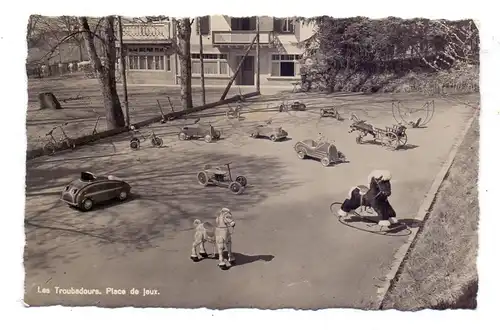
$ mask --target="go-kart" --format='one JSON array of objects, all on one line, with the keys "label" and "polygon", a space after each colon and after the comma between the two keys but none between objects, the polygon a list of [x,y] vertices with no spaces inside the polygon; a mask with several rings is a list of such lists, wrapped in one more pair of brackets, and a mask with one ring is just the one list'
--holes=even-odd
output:
[{"label": "go-kart", "polygon": [[243,176],[237,176],[234,181],[231,174],[230,165],[232,163],[225,163],[226,169],[219,167],[213,167],[210,165],[205,165],[202,171],[198,172],[197,177],[199,184],[204,186],[213,185],[221,187],[229,188],[231,192],[238,195],[242,193],[247,185],[247,179]]}]

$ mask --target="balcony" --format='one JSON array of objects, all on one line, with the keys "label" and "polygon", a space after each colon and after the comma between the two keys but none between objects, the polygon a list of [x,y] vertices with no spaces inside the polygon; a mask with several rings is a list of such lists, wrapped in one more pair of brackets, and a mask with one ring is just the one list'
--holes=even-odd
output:
[{"label": "balcony", "polygon": [[[256,34],[256,31],[212,31],[212,44],[215,46],[226,46],[235,45],[242,46],[251,44],[252,41]],[[269,45],[272,41],[272,32],[260,32],[259,35],[261,45]]]},{"label": "balcony", "polygon": [[137,23],[123,24],[123,43],[158,43],[171,42],[171,36],[170,25],[167,21],[167,23]]}]

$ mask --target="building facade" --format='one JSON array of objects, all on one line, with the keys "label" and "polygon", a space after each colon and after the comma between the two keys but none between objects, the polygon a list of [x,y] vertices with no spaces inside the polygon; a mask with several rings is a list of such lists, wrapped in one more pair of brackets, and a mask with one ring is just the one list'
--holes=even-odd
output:
[{"label": "building facade", "polygon": [[[236,70],[239,63],[256,35],[257,30],[255,17],[244,17],[238,18],[220,15],[202,17],[193,23],[191,39],[192,80],[193,86],[201,85],[200,45],[199,36],[202,35],[205,83],[206,86],[226,85]],[[127,81],[132,84],[153,84],[178,85],[180,80],[179,59],[173,48],[173,40],[175,29],[171,22],[162,22],[158,23],[132,23],[123,25],[123,40],[126,57]],[[293,18],[277,18],[264,16],[259,18],[260,60],[260,86],[282,86],[300,80],[299,61],[303,52],[296,44],[310,37],[313,33],[313,26],[296,22]],[[234,82],[235,86],[256,86],[257,67],[256,45],[254,45],[245,60]]]}]

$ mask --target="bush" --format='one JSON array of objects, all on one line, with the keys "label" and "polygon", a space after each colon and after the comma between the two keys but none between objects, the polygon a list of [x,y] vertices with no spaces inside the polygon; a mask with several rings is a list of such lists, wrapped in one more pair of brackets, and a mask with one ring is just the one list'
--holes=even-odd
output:
[{"label": "bush", "polygon": [[391,17],[381,20],[374,20],[362,17],[343,19],[323,18],[317,20],[318,29],[311,41],[305,42],[305,54],[301,71],[303,84],[305,90],[317,89],[332,92],[402,92],[417,91],[429,93],[439,93],[450,90],[465,92],[479,91],[479,41],[477,29],[471,20],[451,22],[422,19],[405,20]]}]

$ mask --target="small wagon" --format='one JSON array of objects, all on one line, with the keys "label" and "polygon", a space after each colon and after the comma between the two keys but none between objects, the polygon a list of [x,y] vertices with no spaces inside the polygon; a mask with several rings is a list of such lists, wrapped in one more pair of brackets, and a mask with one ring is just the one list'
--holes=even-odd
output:
[{"label": "small wagon", "polygon": [[343,119],[340,115],[338,111],[335,107],[327,107],[325,108],[321,108],[320,111],[320,117],[332,117],[340,121],[344,120]]},{"label": "small wagon", "polygon": [[232,163],[227,163],[223,165],[225,165],[227,169],[224,169],[220,167],[213,167],[210,165],[205,165],[204,169],[197,174],[198,183],[204,186],[213,185],[227,188],[233,193],[238,195],[241,194],[247,185],[247,180],[243,175],[237,176],[234,181],[231,174],[230,165]]},{"label": "small wagon", "polygon": [[371,124],[367,123],[363,120],[364,121],[359,120],[354,122],[350,127],[349,133],[356,131],[358,132],[358,136],[356,138],[356,142],[360,144],[364,143],[363,139],[368,135],[372,136],[374,141],[378,142],[392,150],[395,150],[407,144],[406,126],[401,125],[394,125],[391,127],[387,127],[383,129],[375,127]]}]

